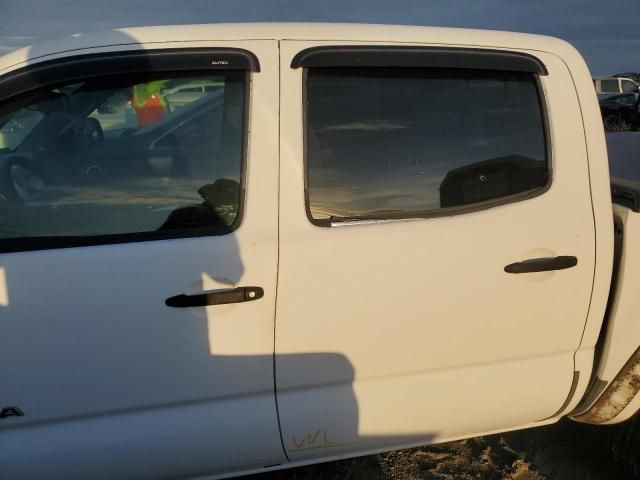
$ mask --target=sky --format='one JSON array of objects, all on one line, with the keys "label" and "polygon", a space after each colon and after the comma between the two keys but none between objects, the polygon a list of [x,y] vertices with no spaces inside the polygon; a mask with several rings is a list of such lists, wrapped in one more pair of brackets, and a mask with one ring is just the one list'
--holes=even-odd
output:
[{"label": "sky", "polygon": [[534,33],[556,36],[569,41],[582,53],[594,75],[601,75],[640,70],[640,0],[349,0],[78,0],[0,0],[0,54],[54,36],[131,26],[228,22],[291,21],[383,23],[476,28]]}]

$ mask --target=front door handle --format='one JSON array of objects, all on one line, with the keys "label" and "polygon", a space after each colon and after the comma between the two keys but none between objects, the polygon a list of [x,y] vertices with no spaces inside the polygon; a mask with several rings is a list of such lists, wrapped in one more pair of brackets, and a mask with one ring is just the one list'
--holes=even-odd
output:
[{"label": "front door handle", "polygon": [[555,257],[536,258],[510,264],[504,267],[504,272],[516,274],[541,272],[567,269],[576,266],[578,262],[577,258],[574,256],[559,256]]},{"label": "front door handle", "polygon": [[165,304],[170,307],[180,308],[197,307],[245,302],[257,300],[264,296],[264,290],[260,287],[239,287],[231,290],[207,292],[193,295],[187,295],[183,294],[171,297],[165,300]]}]

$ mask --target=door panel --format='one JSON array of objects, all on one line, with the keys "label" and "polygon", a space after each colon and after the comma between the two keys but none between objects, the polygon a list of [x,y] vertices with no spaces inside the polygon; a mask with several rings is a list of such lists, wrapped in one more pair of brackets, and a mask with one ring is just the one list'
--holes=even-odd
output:
[{"label": "door panel", "polygon": [[[579,107],[570,76],[561,60],[551,55],[535,52],[550,73],[539,78],[549,116],[552,174],[551,186],[537,196],[490,208],[429,218],[347,222],[330,227],[312,225],[305,210],[305,177],[303,157],[303,70],[290,68],[292,58],[303,49],[319,46],[315,43],[290,41],[281,43],[281,83],[288,96],[281,99],[281,162],[280,251],[276,345],[277,392],[283,437],[289,458],[296,459],[410,445],[525,425],[553,415],[566,399],[574,376],[573,355],[579,344],[589,306],[594,264],[594,235],[586,154]],[[505,266],[525,260],[565,255],[577,256],[578,266],[563,270],[515,275],[504,271]],[[311,363],[296,367],[279,362],[282,354],[331,351],[350,368],[321,369]],[[404,127],[380,121],[366,128],[400,129]],[[335,145],[321,145],[327,158],[336,154]],[[317,431],[328,440],[310,442]],[[308,142],[318,141],[307,131]],[[352,123],[339,128],[357,128]]]},{"label": "door panel", "polygon": [[[251,72],[247,111],[252,133],[248,138],[240,220],[222,234],[158,240],[0,254],[2,304],[0,308],[0,364],[14,366],[1,375],[0,406],[18,406],[25,416],[0,419],[0,462],[3,474],[13,478],[167,478],[212,474],[243,468],[258,468],[284,461],[275,408],[273,377],[273,335],[277,262],[277,196],[278,54],[276,41],[251,41],[220,45],[207,42],[206,47],[242,48],[255,54],[261,65],[260,72]],[[184,179],[207,177],[202,151],[179,149],[184,142],[195,142],[201,133],[169,128],[172,116],[187,112],[184,102],[199,106],[198,100],[183,96],[182,103],[167,118],[129,134],[129,145],[136,145],[152,128],[163,129],[146,159],[166,186],[154,192],[159,198]],[[211,290],[226,290],[244,286],[262,287],[265,296],[256,301],[194,308],[172,308],[164,304],[168,297]],[[105,222],[126,229],[143,214],[133,208],[128,222],[120,216],[106,217]],[[159,230],[200,208],[187,205],[186,210],[167,220]],[[178,145],[179,155],[167,161],[166,145]],[[123,156],[118,172],[133,172],[133,166]],[[241,153],[221,147],[227,162]],[[93,118],[112,119],[118,115],[104,110]],[[181,129],[191,121],[189,114],[178,123]],[[177,161],[187,162],[188,169],[176,170]],[[107,149],[109,139],[101,151],[105,157],[114,158]],[[148,109],[140,119],[156,115]],[[103,135],[114,129],[112,121]],[[199,193],[208,202],[208,192]],[[136,207],[134,193],[129,203]],[[146,97],[141,92],[134,102]]]}]

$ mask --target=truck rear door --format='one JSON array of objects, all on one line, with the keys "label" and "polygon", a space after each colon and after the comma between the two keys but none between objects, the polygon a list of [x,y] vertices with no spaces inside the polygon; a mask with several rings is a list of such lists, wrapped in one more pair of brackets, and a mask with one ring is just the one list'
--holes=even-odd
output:
[{"label": "truck rear door", "polygon": [[[553,415],[567,398],[574,378],[574,354],[579,344],[589,306],[594,270],[594,223],[589,190],[588,164],[579,106],[569,72],[561,60],[551,54],[446,46],[284,41],[281,45],[281,104],[280,251],[276,341],[277,395],[284,443],[289,459],[301,459],[404,446],[526,425]],[[304,354],[298,362],[285,361],[292,353]]]}]

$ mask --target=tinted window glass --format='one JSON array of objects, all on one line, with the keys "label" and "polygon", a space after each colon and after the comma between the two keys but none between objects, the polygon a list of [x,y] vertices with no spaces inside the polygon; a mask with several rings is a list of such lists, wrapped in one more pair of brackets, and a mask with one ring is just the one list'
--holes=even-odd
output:
[{"label": "tinted window glass", "polygon": [[308,205],[312,219],[321,220],[326,218],[408,215],[491,200],[543,187],[548,179],[543,118],[534,76],[524,73],[421,69],[311,69],[307,72],[306,95],[306,125]]},{"label": "tinted window glass", "polygon": [[609,80],[601,80],[600,83],[600,88],[602,92],[619,92],[619,84],[617,79],[613,79]]},{"label": "tinted window glass", "polygon": [[164,77],[156,79],[115,78],[94,80],[41,91],[36,96],[41,100],[29,102],[0,119],[5,150],[0,152],[0,239],[43,237],[86,237],[135,234],[154,236],[183,236],[227,233],[232,229],[240,209],[240,189],[243,159],[245,74],[241,72],[217,73],[206,77],[183,76],[176,78]]},{"label": "tinted window glass", "polygon": [[634,92],[638,91],[638,85],[631,81],[627,80],[621,80],[622,86],[622,91],[625,92]]},{"label": "tinted window glass", "polygon": [[616,102],[625,105],[632,105],[634,104],[636,99],[634,95],[622,95],[616,99]]},{"label": "tinted window glass", "polygon": [[15,149],[41,120],[44,116],[41,112],[24,108],[4,118],[0,118],[0,125],[4,125],[0,129],[0,148]]}]

